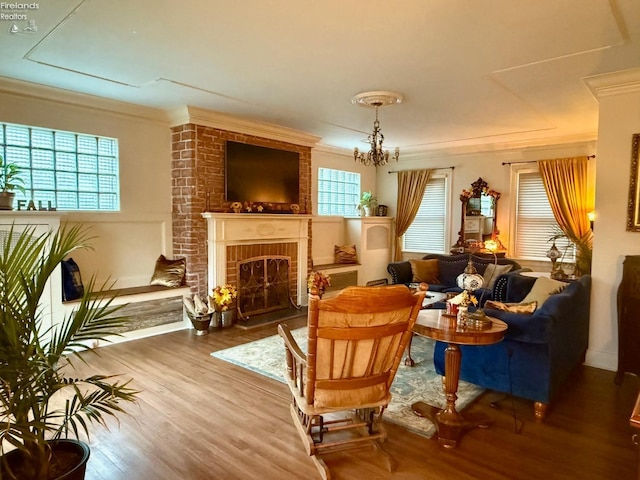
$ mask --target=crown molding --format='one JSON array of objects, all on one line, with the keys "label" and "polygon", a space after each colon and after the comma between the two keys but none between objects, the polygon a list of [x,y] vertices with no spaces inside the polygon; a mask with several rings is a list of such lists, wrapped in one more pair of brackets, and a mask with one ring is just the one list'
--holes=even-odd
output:
[{"label": "crown molding", "polygon": [[320,137],[289,128],[239,117],[191,106],[182,106],[169,112],[169,119],[171,127],[190,123],[260,137],[310,147],[314,147],[320,139]]},{"label": "crown molding", "polygon": [[[410,161],[447,157],[462,156],[492,152],[508,152],[514,150],[543,150],[549,148],[563,146],[581,146],[587,148],[595,148],[598,139],[597,132],[589,132],[591,133],[560,136],[535,138],[498,142],[454,144],[433,146],[407,148],[400,148],[400,164],[403,160]],[[314,148],[314,152],[345,156],[353,158],[353,150],[319,144]]]},{"label": "crown molding", "polygon": [[0,77],[0,94],[8,94],[16,97],[33,99],[71,106],[91,109],[109,113],[158,122],[165,124],[169,121],[166,112],[162,110],[115,100],[107,99],[102,97],[44,85],[26,81],[13,79],[6,77]]},{"label": "crown molding", "polygon": [[596,99],[603,97],[615,95],[621,95],[640,92],[640,68],[634,68],[615,72],[585,77],[582,80]]}]

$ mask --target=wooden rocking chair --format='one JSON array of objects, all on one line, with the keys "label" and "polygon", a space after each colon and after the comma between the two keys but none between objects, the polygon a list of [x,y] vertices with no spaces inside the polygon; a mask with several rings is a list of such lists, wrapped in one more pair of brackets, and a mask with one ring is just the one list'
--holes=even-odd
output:
[{"label": "wooden rocking chair", "polygon": [[389,471],[393,471],[393,461],[380,444],[386,439],[386,432],[380,421],[384,410],[391,400],[390,388],[405,349],[409,342],[412,329],[423,301],[424,293],[413,294],[404,285],[373,287],[348,287],[333,299],[321,300],[312,294],[309,301],[307,355],[300,349],[286,325],[279,325],[278,330],[284,340],[286,351],[286,378],[293,395],[291,415],[308,452],[325,480],[331,478],[328,466],[317,454],[365,445],[369,442],[384,455]]}]

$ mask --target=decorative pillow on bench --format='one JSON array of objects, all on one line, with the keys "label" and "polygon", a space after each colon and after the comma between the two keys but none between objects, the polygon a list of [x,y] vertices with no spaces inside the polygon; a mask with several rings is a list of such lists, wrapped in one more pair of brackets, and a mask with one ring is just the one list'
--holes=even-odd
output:
[{"label": "decorative pillow on bench", "polygon": [[355,244],[350,245],[345,245],[341,246],[335,245],[334,248],[334,259],[336,264],[357,264],[357,254]]},{"label": "decorative pillow on bench", "polygon": [[164,255],[160,255],[156,262],[154,272],[150,284],[153,285],[160,285],[170,287],[177,287],[182,285],[186,271],[186,259],[182,258],[173,260],[168,260]]},{"label": "decorative pillow on bench", "polygon": [[62,263],[63,291],[63,301],[71,301],[80,298],[84,295],[84,288],[81,277],[79,267],[72,257],[67,260],[63,260]]}]

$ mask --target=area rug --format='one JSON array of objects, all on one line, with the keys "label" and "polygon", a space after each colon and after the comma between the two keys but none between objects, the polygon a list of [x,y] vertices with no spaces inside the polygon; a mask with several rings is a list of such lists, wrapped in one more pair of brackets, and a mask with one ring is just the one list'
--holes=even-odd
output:
[{"label": "area rug", "polygon": [[[423,401],[435,406],[444,407],[445,401],[442,385],[442,377],[435,372],[433,361],[433,353],[434,341],[414,334],[411,351],[415,367],[408,367],[401,363],[391,388],[393,399],[382,417],[385,421],[399,425],[417,434],[430,438],[436,433],[435,425],[427,419],[419,417],[412,412],[411,405],[416,402]],[[277,334],[263,339],[212,353],[212,356],[242,367],[284,383],[285,355],[283,341]],[[460,381],[456,406],[461,411],[482,393],[483,389],[475,385]],[[306,350],[306,327],[291,331],[301,349]]]}]

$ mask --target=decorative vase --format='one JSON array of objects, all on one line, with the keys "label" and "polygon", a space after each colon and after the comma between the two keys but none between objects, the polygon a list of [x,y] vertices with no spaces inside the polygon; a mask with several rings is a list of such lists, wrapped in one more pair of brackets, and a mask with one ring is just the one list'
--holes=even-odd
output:
[{"label": "decorative vase", "polygon": [[195,334],[199,336],[206,335],[209,333],[209,328],[211,321],[212,314],[201,315],[203,316],[193,317],[189,317],[193,326],[195,330]]},{"label": "decorative vase", "polygon": [[225,328],[231,327],[235,323],[236,317],[236,309],[229,309],[229,310],[218,312],[220,315],[220,327]]},{"label": "decorative vase", "polygon": [[363,208],[365,215],[365,217],[367,217],[371,216],[371,206],[367,205],[364,205]]},{"label": "decorative vase", "polygon": [[309,290],[309,294],[317,296],[322,299],[322,295],[324,294],[324,288],[321,288],[316,286],[312,286]]}]

